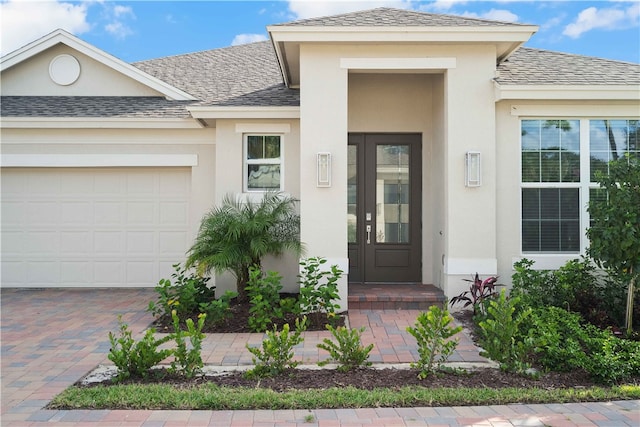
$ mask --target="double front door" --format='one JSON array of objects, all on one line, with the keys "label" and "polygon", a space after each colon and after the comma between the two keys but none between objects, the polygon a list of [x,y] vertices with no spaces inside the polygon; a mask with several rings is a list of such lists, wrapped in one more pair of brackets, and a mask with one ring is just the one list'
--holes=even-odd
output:
[{"label": "double front door", "polygon": [[349,283],[421,283],[421,134],[349,134],[348,159],[348,227]]}]

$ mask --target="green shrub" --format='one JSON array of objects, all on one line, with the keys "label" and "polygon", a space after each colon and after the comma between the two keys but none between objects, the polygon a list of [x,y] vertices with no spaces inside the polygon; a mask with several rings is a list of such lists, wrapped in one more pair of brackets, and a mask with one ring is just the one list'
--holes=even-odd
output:
[{"label": "green shrub", "polygon": [[317,324],[321,313],[326,313],[329,319],[334,318],[339,305],[333,302],[339,298],[337,281],[342,277],[343,271],[338,268],[337,265],[332,265],[329,270],[323,269],[323,265],[328,261],[322,258],[312,257],[304,259],[300,262],[301,268],[301,274],[299,275],[300,291],[300,306],[302,313],[309,315],[314,316]]},{"label": "green shrub", "polygon": [[[459,340],[448,340],[453,336],[463,330],[461,326],[453,327],[449,326],[451,319],[448,311],[437,306],[431,306],[427,312],[421,313],[418,317],[414,327],[407,327],[407,331],[417,340],[419,357],[418,361],[412,364],[412,367],[419,369],[419,378],[423,379],[441,367],[441,366],[455,350]],[[434,366],[437,362],[438,366]]]},{"label": "green shrub", "polygon": [[158,364],[172,354],[172,350],[168,349],[158,349],[161,345],[173,339],[171,335],[158,339],[155,338],[155,329],[151,328],[146,331],[144,336],[141,340],[136,342],[133,338],[127,324],[122,321],[122,316],[118,316],[120,335],[117,339],[113,332],[109,332],[109,339],[111,346],[108,357],[115,365],[118,371],[117,380],[123,380],[132,377],[138,377],[145,378],[149,375],[150,369]]},{"label": "green shrub", "polygon": [[233,291],[227,291],[217,299],[206,302],[201,302],[199,305],[199,313],[206,315],[205,320],[206,318],[205,324],[215,326],[222,323],[231,316],[230,304],[231,300],[237,297],[237,293]]},{"label": "green shrub", "polygon": [[532,309],[516,310],[520,301],[518,297],[507,298],[506,291],[502,290],[498,297],[489,301],[487,309],[487,318],[478,323],[482,337],[480,341],[483,350],[480,354],[500,363],[502,369],[506,371],[524,373],[530,366],[525,360],[530,348],[529,339],[521,335],[519,329],[521,324],[531,315]]},{"label": "green shrub", "polygon": [[603,383],[612,384],[639,377],[640,375],[640,342],[618,338],[608,333],[606,336],[596,337],[592,346],[595,350],[588,359],[589,363],[586,366],[587,372],[595,379]]},{"label": "green shrub", "polygon": [[195,313],[199,313],[200,304],[209,302],[215,299],[215,287],[208,287],[209,278],[199,276],[194,272],[188,273],[186,268],[182,267],[179,263],[173,265],[175,272],[172,274],[173,282],[168,279],[161,279],[155,289],[159,297],[156,302],[150,302],[147,310],[157,317],[166,316],[170,316],[172,311],[175,310],[180,318],[185,318]]},{"label": "green shrub", "polygon": [[584,369],[586,365],[588,356],[585,352],[585,347],[589,345],[591,338],[589,330],[582,325],[582,319],[580,315],[557,307],[545,307],[532,310],[531,314],[521,326],[522,332],[527,335],[530,340],[537,365],[547,371],[555,371],[568,372],[577,369]]},{"label": "green shrub", "polygon": [[290,332],[290,327],[288,323],[283,326],[282,331],[278,331],[275,325],[272,331],[266,331],[267,338],[262,341],[262,348],[246,346],[248,350],[253,356],[253,362],[255,367],[247,372],[247,377],[267,377],[279,375],[283,373],[288,369],[294,368],[300,363],[293,360],[294,353],[292,348],[303,342],[302,333],[305,330],[306,318],[296,320],[296,328],[294,332]]},{"label": "green shrub", "polygon": [[317,347],[330,353],[330,359],[325,361],[319,362],[318,365],[323,366],[333,361],[338,364],[338,370],[344,372],[363,366],[370,366],[372,363],[367,361],[370,353],[374,346],[373,343],[364,348],[361,341],[361,334],[366,328],[354,329],[349,329],[345,327],[341,327],[335,328],[329,324],[325,327],[330,331],[336,342],[326,338]]},{"label": "green shrub", "polygon": [[[198,322],[196,327],[192,319],[186,319],[187,332],[183,331],[180,326],[180,320],[177,315],[176,310],[172,310],[172,315],[174,332],[171,336],[175,341],[176,347],[172,352],[175,359],[171,364],[171,370],[175,372],[180,371],[187,378],[193,378],[203,366],[203,362],[201,356],[202,342],[205,336],[202,332],[206,317],[205,313],[198,316]],[[186,338],[189,338],[190,348],[187,348]]]},{"label": "green shrub", "polygon": [[249,326],[254,332],[262,332],[267,330],[273,322],[273,319],[279,319],[283,318],[283,312],[280,303],[280,295],[279,293],[282,288],[281,281],[282,278],[277,272],[269,271],[265,276],[260,269],[254,266],[249,269],[249,280],[246,288],[251,306],[249,311],[251,315],[248,320]]},{"label": "green shrub", "polygon": [[559,307],[570,311],[580,313],[585,320],[603,328],[613,325],[621,325],[624,320],[624,301],[626,297],[626,283],[612,275],[597,270],[588,259],[571,260],[557,270],[533,270],[534,261],[523,259],[514,264],[515,272],[512,277],[513,286],[512,295],[516,295],[520,298],[523,305],[535,308],[551,306]]}]

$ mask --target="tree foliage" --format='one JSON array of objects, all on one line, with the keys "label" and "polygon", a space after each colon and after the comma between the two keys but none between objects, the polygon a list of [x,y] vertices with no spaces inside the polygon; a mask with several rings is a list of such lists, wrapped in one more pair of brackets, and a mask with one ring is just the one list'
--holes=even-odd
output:
[{"label": "tree foliage", "polygon": [[299,237],[300,221],[295,209],[296,199],[279,193],[267,192],[260,202],[244,201],[237,196],[226,195],[220,206],[216,207],[203,218],[196,240],[188,252],[187,267],[194,266],[201,275],[212,271],[216,273],[230,272],[236,279],[238,296],[242,301],[246,300],[246,292],[245,288],[249,278],[249,268],[253,266],[260,268],[262,260],[267,255],[278,256],[290,251],[300,255],[304,249]]},{"label": "tree foliage", "polygon": [[592,225],[587,232],[590,242],[589,254],[599,266],[612,270],[628,280],[629,286],[627,301],[626,328],[632,330],[631,318],[633,310],[634,284],[640,272],[640,159],[628,155],[618,160],[612,161],[609,166],[609,174],[598,173],[597,178],[601,188],[606,192],[607,198],[595,198],[590,201],[589,208]]}]

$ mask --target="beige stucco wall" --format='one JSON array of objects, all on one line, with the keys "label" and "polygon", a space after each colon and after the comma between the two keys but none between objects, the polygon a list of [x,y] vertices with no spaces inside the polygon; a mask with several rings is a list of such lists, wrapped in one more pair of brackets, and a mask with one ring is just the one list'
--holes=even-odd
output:
[{"label": "beige stucco wall", "polygon": [[[497,235],[498,272],[501,284],[510,285],[513,272],[513,262],[525,257],[535,261],[538,268],[558,268],[568,260],[576,258],[580,255],[545,255],[523,254],[521,250],[521,213],[520,160],[521,156],[520,141],[520,119],[604,119],[608,118],[635,119],[640,118],[640,101],[569,101],[565,100],[553,101],[506,100],[496,103],[496,129],[497,195],[496,199],[497,207],[496,217],[498,226],[496,231]],[[526,109],[532,110],[536,114],[522,115],[516,111],[522,111]]]},{"label": "beige stucco wall", "polygon": [[[246,199],[258,202],[261,198],[263,193],[257,192],[243,193],[243,181],[244,177],[243,166],[243,134],[248,133],[266,133],[281,134],[284,151],[284,187],[283,192],[299,199],[300,195],[300,128],[298,120],[216,120],[216,151],[215,168],[216,172],[215,195],[215,203],[220,203],[225,195],[230,194],[240,195]],[[264,260],[263,269],[277,271],[283,278],[282,283],[284,292],[297,292],[298,258],[290,254],[280,258],[268,258]],[[216,282],[218,291],[235,289],[235,279],[227,274],[217,277]],[[256,129],[246,133],[246,129]]]},{"label": "beige stucco wall", "polygon": [[[144,85],[65,45],[59,44],[21,63],[2,72],[2,81],[0,87],[3,96],[161,96],[158,92]],[[62,54],[68,54],[73,56],[80,62],[80,76],[76,82],[67,86],[61,86],[53,82],[49,74],[49,65],[55,57]]]},{"label": "beige stucco wall", "polygon": [[[311,251],[346,265],[346,204],[336,205],[335,200],[346,200],[346,137],[349,130],[381,128],[387,130],[400,126],[416,126],[415,115],[381,118],[380,113],[365,105],[370,100],[392,92],[394,84],[408,78],[407,84],[417,91],[424,90],[417,77],[407,77],[407,70],[384,70],[397,78],[386,82],[377,94],[361,89],[359,85],[391,77],[374,77],[360,76],[348,79],[349,70],[341,67],[341,60],[356,58],[446,58],[455,60],[455,67],[447,70],[421,70],[440,76],[429,76],[431,89],[429,115],[419,127],[425,131],[425,147],[424,170],[436,162],[443,166],[434,166],[431,176],[425,174],[425,178],[445,189],[432,191],[432,185],[425,186],[425,199],[434,201],[443,210],[436,214],[424,210],[431,217],[426,228],[432,235],[427,240],[425,254],[432,260],[424,260],[423,273],[425,281],[433,281],[441,285],[449,296],[466,287],[460,279],[476,271],[482,274],[495,274],[496,263],[495,116],[493,77],[495,73],[495,47],[489,46],[356,45],[302,45],[300,49],[301,93],[301,164],[312,164],[316,152],[331,151],[334,159],[333,186],[329,189],[315,188],[315,176],[301,176],[302,220],[302,238],[310,244]],[[467,189],[464,184],[464,154],[471,150],[481,151],[483,164],[483,187]],[[368,112],[355,113],[358,104]],[[431,240],[433,234],[441,235],[441,241]],[[401,98],[390,96],[392,105]],[[346,297],[346,282],[340,290]],[[350,84],[354,85],[355,92],[349,89]]]}]

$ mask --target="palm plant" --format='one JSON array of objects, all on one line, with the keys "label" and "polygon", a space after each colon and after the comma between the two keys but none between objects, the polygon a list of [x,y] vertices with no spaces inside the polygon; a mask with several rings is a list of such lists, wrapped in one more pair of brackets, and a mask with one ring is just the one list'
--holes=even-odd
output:
[{"label": "palm plant", "polygon": [[216,273],[231,272],[236,280],[239,301],[247,301],[247,294],[245,288],[249,279],[249,268],[253,266],[260,268],[262,258],[268,255],[278,256],[288,251],[301,255],[304,249],[299,237],[300,219],[295,210],[296,199],[276,192],[267,192],[260,202],[242,201],[238,196],[228,195],[224,197],[221,206],[217,207],[204,216],[195,242],[188,252],[187,267],[195,266],[199,274],[204,274],[212,271]]}]

